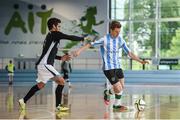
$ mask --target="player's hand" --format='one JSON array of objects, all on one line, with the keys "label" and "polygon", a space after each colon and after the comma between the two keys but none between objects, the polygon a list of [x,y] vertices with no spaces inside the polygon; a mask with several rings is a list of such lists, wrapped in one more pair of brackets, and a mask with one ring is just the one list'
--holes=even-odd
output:
[{"label": "player's hand", "polygon": [[71,55],[63,55],[61,59],[63,61],[67,61],[71,60]]},{"label": "player's hand", "polygon": [[149,61],[145,60],[143,60],[142,59],[141,64],[149,64]]},{"label": "player's hand", "polygon": [[86,42],[90,42],[95,41],[98,37],[98,35],[96,35],[88,34],[84,36],[84,41]]},{"label": "player's hand", "polygon": [[92,41],[92,38],[90,36],[86,36],[85,38],[84,36],[84,41],[88,42],[86,41]]}]

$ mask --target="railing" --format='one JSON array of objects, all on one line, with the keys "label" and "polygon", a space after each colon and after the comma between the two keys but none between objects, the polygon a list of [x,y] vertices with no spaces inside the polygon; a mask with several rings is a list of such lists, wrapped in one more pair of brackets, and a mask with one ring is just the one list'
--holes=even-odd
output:
[{"label": "railing", "polygon": [[[124,74],[126,83],[135,84],[168,84],[168,85],[172,84],[176,85],[180,85],[180,71],[178,70],[140,70],[136,71],[132,70],[124,70]],[[87,83],[94,82],[98,82],[105,83],[106,81],[106,79],[104,75],[102,70],[73,70],[69,77],[71,82],[89,82]],[[14,74],[14,81],[15,83],[20,82],[36,82],[37,75],[37,71],[35,70],[16,70]],[[0,70],[0,83],[8,83],[8,76],[6,71],[4,70]]]},{"label": "railing", "polygon": [[[156,65],[151,62],[153,60],[150,58],[142,58],[150,61],[150,64],[145,65],[141,65],[141,64],[133,60],[126,57],[124,57],[119,60],[121,60],[122,68],[126,70],[149,70],[166,69],[179,69],[180,67],[180,65],[166,64],[168,65]],[[16,69],[21,70],[25,69],[27,70],[31,70],[35,69],[35,63],[37,60],[37,58],[0,58],[0,69],[4,69],[7,64],[8,64],[9,60],[12,60],[14,62]],[[82,69],[86,70],[97,69],[101,69],[102,67],[102,61],[99,57],[99,59],[95,58],[76,58],[71,60],[72,69]],[[55,61],[55,68],[58,70],[62,69],[61,68],[61,61]],[[165,60],[173,60],[176,59],[178,61],[180,60],[179,58],[169,58]],[[168,61],[165,63],[170,62]],[[175,61],[171,61],[173,62]]]}]

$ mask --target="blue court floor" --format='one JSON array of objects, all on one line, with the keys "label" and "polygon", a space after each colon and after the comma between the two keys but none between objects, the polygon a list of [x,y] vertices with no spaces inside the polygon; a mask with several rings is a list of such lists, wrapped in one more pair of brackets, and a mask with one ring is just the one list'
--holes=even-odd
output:
[{"label": "blue court floor", "polygon": [[[54,113],[55,107],[55,102],[54,95],[55,85],[52,83],[48,83],[46,87],[41,91],[30,99],[27,104],[27,109],[25,113],[19,112],[19,106],[17,101],[25,95],[34,83],[22,83],[18,82],[10,86],[5,83],[0,83],[0,119],[180,119],[180,113],[179,115],[180,107],[180,85],[171,85],[149,84],[126,84],[126,85],[122,99],[122,104],[127,106],[130,110],[127,112],[113,112],[112,107],[113,101],[115,97],[111,96],[111,104],[107,107],[103,102],[103,97],[104,83],[72,83],[72,88],[68,89],[68,87],[65,88],[63,101],[65,105],[69,107],[70,111],[65,113],[57,114]],[[134,106],[134,102],[139,98],[143,98],[145,100],[147,107],[146,105],[145,111],[141,112],[137,111]]]}]

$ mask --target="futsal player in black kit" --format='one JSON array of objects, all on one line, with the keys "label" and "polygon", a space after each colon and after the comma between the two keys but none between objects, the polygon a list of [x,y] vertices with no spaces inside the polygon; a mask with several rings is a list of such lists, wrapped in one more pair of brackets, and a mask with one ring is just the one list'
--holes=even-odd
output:
[{"label": "futsal player in black kit", "polygon": [[57,56],[58,46],[59,43],[60,45],[60,41],[66,39],[66,40],[79,41],[83,41],[84,39],[84,37],[80,37],[72,35],[68,35],[61,32],[60,31],[60,26],[61,20],[57,18],[50,18],[47,23],[47,24],[49,31],[44,41],[42,53],[39,59],[36,64],[37,70],[37,80],[36,78],[37,84],[32,87],[26,95],[25,97],[19,100],[19,103],[21,110],[25,110],[26,106],[26,102],[38,91],[44,87],[49,80],[53,80],[54,81],[58,84],[55,92],[56,96],[56,111],[67,111],[69,108],[61,106],[62,91],[64,87],[65,80],[64,79],[57,70],[56,71],[53,65],[55,59],[62,60],[66,60],[70,59],[70,56],[68,55],[61,56]]}]

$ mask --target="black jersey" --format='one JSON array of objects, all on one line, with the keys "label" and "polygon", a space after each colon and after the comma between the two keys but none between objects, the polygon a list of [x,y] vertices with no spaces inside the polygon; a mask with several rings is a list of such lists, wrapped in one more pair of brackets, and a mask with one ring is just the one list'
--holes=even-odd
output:
[{"label": "black jersey", "polygon": [[56,53],[57,55],[58,48],[58,44],[59,44],[61,39],[63,39],[75,41],[80,41],[84,39],[83,37],[79,37],[71,35],[67,35],[61,32],[55,31],[51,32],[49,32],[46,37],[43,44],[43,48],[42,53],[39,59],[36,64],[36,65],[43,64],[48,64],[52,65],[54,64],[54,60],[57,56]]}]

